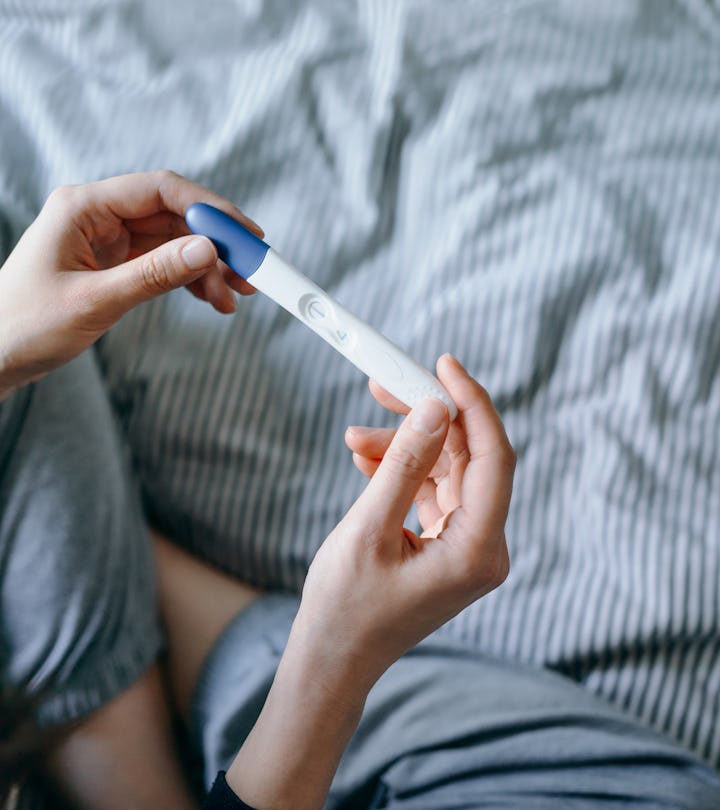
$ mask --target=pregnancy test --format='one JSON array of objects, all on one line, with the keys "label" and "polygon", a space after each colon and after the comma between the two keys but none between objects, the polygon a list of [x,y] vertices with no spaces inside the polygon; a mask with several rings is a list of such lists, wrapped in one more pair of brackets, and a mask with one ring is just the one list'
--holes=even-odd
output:
[{"label": "pregnancy test", "polygon": [[408,406],[412,407],[425,398],[438,398],[447,406],[452,421],[457,415],[457,409],[451,397],[434,376],[371,326],[350,312],[285,260],[265,242],[227,214],[207,204],[197,202],[187,209],[185,219],[192,232],[206,236],[213,241],[220,257],[232,270],[285,309],[322,338],[359,369]]}]

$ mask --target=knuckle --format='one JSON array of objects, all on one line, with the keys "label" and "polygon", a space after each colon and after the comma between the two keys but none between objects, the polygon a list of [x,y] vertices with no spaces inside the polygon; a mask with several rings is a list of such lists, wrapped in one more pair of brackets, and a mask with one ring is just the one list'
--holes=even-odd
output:
[{"label": "knuckle", "polygon": [[509,557],[506,544],[503,538],[491,551],[484,547],[480,549],[467,560],[465,566],[458,573],[461,585],[467,588],[476,598],[490,592],[498,587],[507,579],[510,569]]},{"label": "knuckle", "polygon": [[140,266],[140,282],[143,288],[147,293],[152,294],[159,292],[166,292],[172,290],[175,285],[173,284],[174,272],[173,262],[167,255],[154,253],[155,254],[147,254],[143,259]]},{"label": "knuckle", "polygon": [[385,457],[386,465],[392,473],[399,475],[406,478],[416,479],[420,477],[425,477],[426,464],[423,458],[409,447],[395,446],[391,445],[386,452]]},{"label": "knuckle", "polygon": [[180,175],[175,171],[168,169],[160,169],[155,172],[157,186],[161,189],[166,187],[175,183],[180,179]]},{"label": "knuckle", "polygon": [[465,466],[470,462],[471,458],[470,452],[466,445],[450,452],[450,455],[452,462]]},{"label": "knuckle", "polygon": [[165,180],[171,180],[180,176],[174,170],[163,168],[156,171],[158,180],[162,181]]},{"label": "knuckle", "polygon": [[76,193],[76,186],[68,185],[63,185],[54,189],[50,194],[47,200],[47,204],[54,206],[59,205],[64,206],[71,202],[74,198]]}]

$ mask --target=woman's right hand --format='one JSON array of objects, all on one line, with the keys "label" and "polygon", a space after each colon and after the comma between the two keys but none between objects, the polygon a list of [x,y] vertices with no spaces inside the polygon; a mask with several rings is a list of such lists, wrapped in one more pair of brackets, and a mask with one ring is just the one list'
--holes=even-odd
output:
[{"label": "woman's right hand", "polygon": [[[401,655],[471,603],[504,582],[510,568],[504,530],[511,494],[515,457],[501,421],[486,391],[448,354],[438,360],[437,374],[458,407],[459,417],[449,426],[447,408],[438,400],[426,400],[411,411],[399,429],[349,428],[345,437],[359,469],[371,478],[368,486],[318,552],[309,570],[294,632],[302,633],[306,625],[308,637],[327,639],[336,665],[346,680],[348,671],[367,688]],[[381,404],[402,414],[410,410],[373,382],[372,391]],[[420,537],[402,525],[414,500],[424,530]]]},{"label": "woman's right hand", "polygon": [[[358,467],[372,478],[366,489],[318,551],[306,579],[301,604],[274,681],[261,715],[229,770],[227,783],[246,803],[259,808],[311,810],[322,807],[338,762],[361,716],[363,705],[371,686],[399,656],[476,599],[498,586],[507,576],[509,565],[504,529],[512,487],[515,458],[500,419],[486,391],[448,354],[438,361],[438,376],[458,407],[459,417],[450,426],[447,408],[438,400],[426,400],[414,409],[396,432],[379,429],[349,429],[346,439]],[[402,526],[414,499],[425,531],[420,537]],[[373,393],[386,407],[405,413],[408,409],[373,383]]]}]

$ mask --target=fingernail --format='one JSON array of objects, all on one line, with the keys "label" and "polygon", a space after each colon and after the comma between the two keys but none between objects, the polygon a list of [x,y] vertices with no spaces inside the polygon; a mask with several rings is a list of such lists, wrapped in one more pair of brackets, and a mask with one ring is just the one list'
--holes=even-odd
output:
[{"label": "fingernail", "polygon": [[415,431],[429,435],[435,434],[444,424],[448,416],[448,410],[444,403],[435,398],[422,399],[413,409],[410,416],[410,425]]},{"label": "fingernail", "polygon": [[188,242],[182,249],[182,257],[187,267],[191,270],[198,270],[216,263],[216,253],[210,240],[204,237],[196,237]]}]

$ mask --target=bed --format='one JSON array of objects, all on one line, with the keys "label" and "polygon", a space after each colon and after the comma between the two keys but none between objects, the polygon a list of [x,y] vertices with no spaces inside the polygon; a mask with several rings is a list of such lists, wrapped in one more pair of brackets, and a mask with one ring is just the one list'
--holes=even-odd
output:
[{"label": "bed", "polygon": [[[456,643],[558,670],[720,766],[720,205],[720,7],[708,1],[555,0],[342,3],[218,0],[201,6],[188,0],[0,0],[0,249],[5,255],[54,186],[149,168],[171,167],[231,198],[264,227],[269,242],[334,296],[430,367],[441,352],[453,351],[492,393],[519,457],[508,531],[513,567],[507,583],[438,631]],[[148,513],[163,531],[200,556],[263,588],[298,590],[314,552],[364,485],[341,440],[347,424],[393,424],[374,402],[360,373],[267,299],[243,300],[235,317],[221,317],[182,291],[135,310],[98,347],[117,413],[128,438]]]}]

